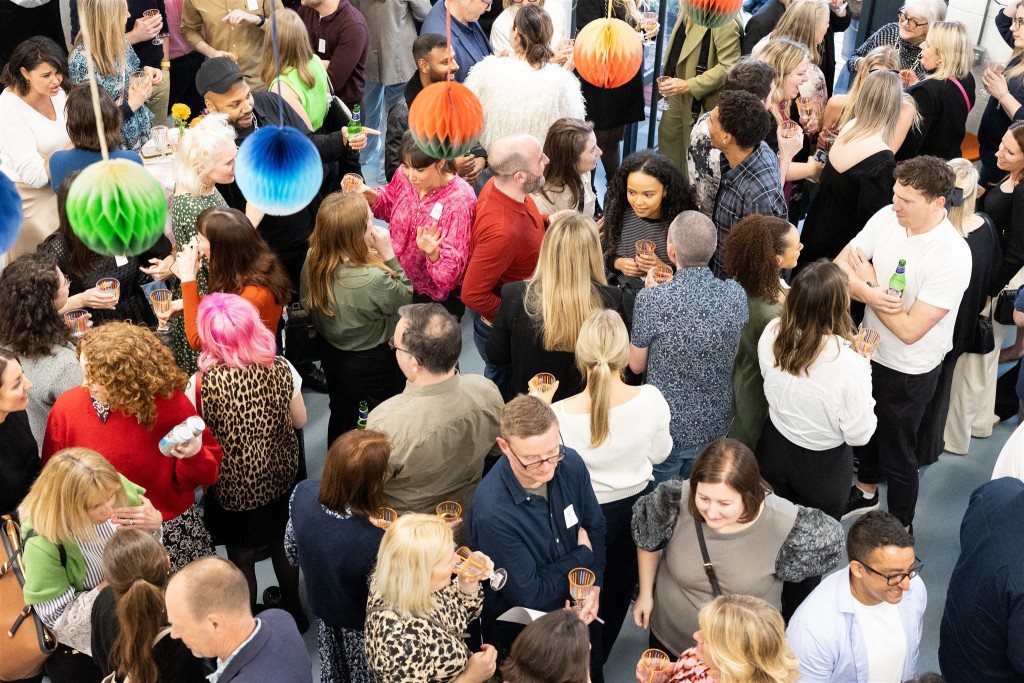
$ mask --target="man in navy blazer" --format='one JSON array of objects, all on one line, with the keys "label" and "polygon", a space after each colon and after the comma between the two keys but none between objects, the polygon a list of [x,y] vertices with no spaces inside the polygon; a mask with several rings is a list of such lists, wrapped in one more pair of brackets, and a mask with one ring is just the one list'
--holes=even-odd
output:
[{"label": "man in navy blazer", "polygon": [[257,619],[252,616],[248,585],[242,572],[230,562],[218,557],[207,557],[189,564],[171,578],[165,594],[167,617],[172,629],[171,637],[181,639],[196,657],[216,658],[217,670],[208,677],[211,683],[312,683],[312,667],[305,644],[288,612],[276,609],[264,610]]},{"label": "man in navy blazer", "polygon": [[451,49],[460,68],[452,74],[453,79],[461,83],[475,64],[491,54],[490,42],[477,20],[491,7],[493,0],[439,0],[431,9],[424,21],[420,31],[420,36],[429,33],[447,35],[447,13],[451,14]]}]

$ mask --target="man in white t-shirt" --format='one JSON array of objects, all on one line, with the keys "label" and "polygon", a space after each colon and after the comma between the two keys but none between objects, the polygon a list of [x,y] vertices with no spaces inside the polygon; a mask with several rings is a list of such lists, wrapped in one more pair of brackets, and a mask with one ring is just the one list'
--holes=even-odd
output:
[{"label": "man in white t-shirt", "polygon": [[915,677],[927,597],[925,586],[917,575],[922,566],[915,556],[914,541],[898,519],[886,512],[873,511],[852,525],[847,539],[848,567],[826,577],[795,612],[787,629],[787,641],[799,661],[802,683],[898,683]]},{"label": "man in white t-shirt", "polygon": [[[940,158],[924,156],[901,162],[896,166],[893,205],[879,210],[835,260],[850,277],[851,297],[868,305],[863,324],[881,335],[872,360],[872,377],[878,427],[868,444],[856,450],[859,460],[857,478],[844,519],[878,508],[877,484],[888,481],[888,510],[909,528],[912,524],[918,495],[917,436],[927,407],[937,387],[942,359],[952,347],[952,332],[961,299],[970,279],[972,259],[968,245],[946,217],[946,201],[954,186],[954,174]],[[905,260],[905,287],[900,296],[888,287],[900,260]]]}]

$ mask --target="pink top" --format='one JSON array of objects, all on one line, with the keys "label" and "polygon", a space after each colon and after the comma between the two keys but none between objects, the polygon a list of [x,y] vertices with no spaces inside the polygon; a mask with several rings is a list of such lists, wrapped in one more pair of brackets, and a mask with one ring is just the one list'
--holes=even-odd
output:
[{"label": "pink top", "polygon": [[[182,8],[184,0],[165,0],[164,4],[167,21],[167,26],[163,29],[170,34],[169,41],[169,58],[174,59],[180,57],[194,50],[183,37],[181,30],[181,24]],[[195,115],[200,112],[194,112]]]},{"label": "pink top", "polygon": [[[405,174],[404,165],[399,167],[388,186],[377,188],[378,198],[371,208],[375,217],[388,222],[392,245],[399,262],[412,283],[416,293],[424,294],[436,301],[444,301],[455,288],[461,285],[468,261],[471,231],[476,211],[476,196],[471,186],[459,176],[453,176],[449,182],[420,198],[418,190],[411,185]],[[424,252],[416,246],[416,228],[433,222],[432,214],[437,216],[440,205],[438,222],[443,238],[438,248],[440,257],[436,263],[431,263]]]},{"label": "pink top", "polygon": [[714,683],[714,679],[710,675],[709,668],[700,658],[695,648],[690,648],[680,654],[679,658],[675,663],[669,683]]}]

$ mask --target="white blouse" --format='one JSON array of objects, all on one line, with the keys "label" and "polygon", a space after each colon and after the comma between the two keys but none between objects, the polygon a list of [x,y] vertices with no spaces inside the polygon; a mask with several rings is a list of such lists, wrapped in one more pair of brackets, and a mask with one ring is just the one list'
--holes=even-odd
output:
[{"label": "white blouse", "polygon": [[39,188],[49,185],[44,158],[68,146],[70,140],[66,128],[65,108],[66,94],[60,89],[57,95],[51,98],[56,114],[56,120],[52,121],[35,110],[10,89],[5,89],[0,95],[0,168],[12,181]]},{"label": "white blouse", "polygon": [[[514,7],[508,7],[495,19],[491,27],[490,40],[493,54],[498,55],[504,50],[508,50],[510,55],[513,51],[510,40],[510,35],[514,20]],[[568,38],[568,26],[566,20],[566,15],[558,0],[547,0],[542,8],[549,14],[552,22],[553,30],[550,46],[552,50],[556,50],[560,42]]]}]

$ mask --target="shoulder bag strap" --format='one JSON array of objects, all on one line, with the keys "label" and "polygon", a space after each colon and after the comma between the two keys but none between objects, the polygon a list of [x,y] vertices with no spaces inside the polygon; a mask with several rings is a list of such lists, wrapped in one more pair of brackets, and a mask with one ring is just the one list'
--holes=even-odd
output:
[{"label": "shoulder bag strap", "polygon": [[195,375],[196,380],[195,383],[195,406],[197,414],[201,417],[203,417],[201,393],[202,385],[202,371],[197,371]]},{"label": "shoulder bag strap", "polygon": [[160,641],[171,633],[172,627],[168,626],[159,631],[153,640],[153,646],[155,647]]},{"label": "shoulder bag strap", "polygon": [[960,91],[965,101],[967,108],[968,114],[972,110],[972,106],[966,91],[958,79],[954,78],[949,78],[957,87]]},{"label": "shoulder bag strap", "polygon": [[[695,76],[699,76],[706,72],[708,68],[709,55],[712,36],[712,28],[706,28],[705,33],[702,39]],[[694,122],[699,118],[704,102],[703,98],[699,99],[692,97],[691,112]]]},{"label": "shoulder bag strap", "polygon": [[712,588],[712,593],[715,598],[723,594],[713,565],[710,559],[705,540],[702,528],[702,523],[698,517],[694,517],[694,522],[698,541],[703,561],[703,566]]}]

